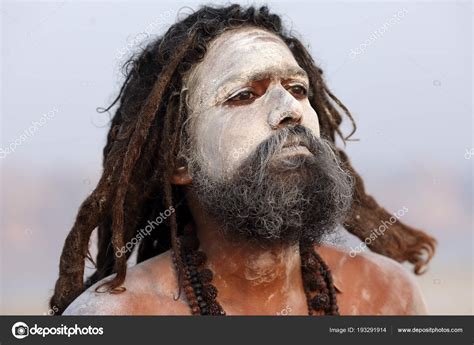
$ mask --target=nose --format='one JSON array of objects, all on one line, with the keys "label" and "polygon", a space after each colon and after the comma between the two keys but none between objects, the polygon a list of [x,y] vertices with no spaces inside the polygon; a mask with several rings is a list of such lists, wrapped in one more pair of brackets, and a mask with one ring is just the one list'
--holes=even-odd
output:
[{"label": "nose", "polygon": [[301,124],[302,118],[302,110],[300,102],[284,88],[280,85],[277,85],[270,90],[269,89],[268,102],[271,109],[268,118],[268,123],[272,129],[279,129],[288,126],[295,126]]}]

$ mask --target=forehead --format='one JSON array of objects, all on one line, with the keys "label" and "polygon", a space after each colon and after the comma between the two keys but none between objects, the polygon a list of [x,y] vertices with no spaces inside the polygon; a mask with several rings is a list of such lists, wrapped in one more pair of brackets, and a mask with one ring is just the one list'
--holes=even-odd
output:
[{"label": "forehead", "polygon": [[212,41],[208,48],[204,59],[194,67],[191,71],[188,79],[190,88],[200,89],[207,88],[213,88],[215,92],[217,87],[226,82],[230,82],[236,78],[244,79],[251,76],[267,72],[283,73],[286,71],[294,72],[300,68],[297,63],[292,53],[284,42],[276,35],[261,29],[250,27],[228,30]]}]

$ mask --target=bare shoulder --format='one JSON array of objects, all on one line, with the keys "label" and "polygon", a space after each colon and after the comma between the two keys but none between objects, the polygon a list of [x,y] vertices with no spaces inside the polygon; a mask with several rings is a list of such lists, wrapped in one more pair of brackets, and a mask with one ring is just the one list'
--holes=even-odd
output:
[{"label": "bare shoulder", "polygon": [[174,297],[178,294],[177,281],[170,253],[166,252],[158,256],[151,258],[132,267],[127,270],[126,278],[122,286],[125,287],[125,291],[120,293],[100,292],[96,291],[97,287],[110,280],[113,276],[106,277],[90,287],[71,303],[62,315],[163,315],[186,314],[188,310],[187,306],[184,302],[182,297],[176,301]]},{"label": "bare shoulder", "polygon": [[427,310],[423,297],[413,274],[393,259],[371,252],[367,252],[351,256],[347,250],[330,246],[321,246],[316,249],[327,263],[333,274],[335,282],[342,288],[340,299],[346,310],[346,314],[397,315],[411,315],[426,314]]}]

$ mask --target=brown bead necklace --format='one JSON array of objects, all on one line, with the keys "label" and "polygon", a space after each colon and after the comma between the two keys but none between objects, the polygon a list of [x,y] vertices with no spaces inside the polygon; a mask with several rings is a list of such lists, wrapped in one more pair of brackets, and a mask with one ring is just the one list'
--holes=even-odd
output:
[{"label": "brown bead necklace", "polygon": [[[178,254],[182,261],[184,269],[184,274],[182,284],[189,306],[193,315],[226,315],[224,310],[217,300],[218,290],[212,283],[213,276],[213,272],[209,269],[203,267],[207,259],[206,255],[202,251],[198,251],[199,245],[199,241],[192,227],[186,227],[184,235],[177,238],[179,253],[173,252],[173,259],[177,272],[178,268],[176,263]],[[313,245],[303,245],[300,243],[301,266],[304,290],[306,295],[309,315],[339,315],[336,297],[336,291],[333,282],[332,276],[328,267],[319,255],[315,251]]]}]

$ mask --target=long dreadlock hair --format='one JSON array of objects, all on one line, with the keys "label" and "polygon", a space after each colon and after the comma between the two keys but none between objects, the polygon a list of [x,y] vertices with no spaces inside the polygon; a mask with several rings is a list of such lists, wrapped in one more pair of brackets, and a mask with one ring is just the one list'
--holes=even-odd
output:
[{"label": "long dreadlock hair", "polygon": [[[191,218],[183,191],[169,182],[176,165],[176,160],[184,135],[182,129],[187,117],[182,77],[195,64],[203,59],[210,41],[226,30],[247,26],[261,28],[277,35],[285,42],[309,77],[311,90],[309,100],[318,115],[322,135],[334,142],[338,135],[344,143],[355,131],[356,125],[349,111],[330,91],[323,80],[322,73],[302,43],[283,28],[280,17],[269,12],[267,6],[242,8],[239,4],[224,7],[205,6],[171,26],[165,34],[148,44],[141,53],[126,64],[126,79],[116,99],[106,110],[118,105],[112,120],[103,152],[103,173],[95,189],[81,205],[74,224],[66,239],[60,259],[59,274],[50,303],[61,314],[70,303],[88,287],[105,277],[117,273],[106,285],[108,292],[119,293],[125,289],[121,286],[125,279],[128,259],[132,250],[119,257],[116,253],[151,219],[156,219],[160,211],[174,206],[175,211],[164,223],[142,239],[138,246],[137,263],[171,249],[178,253],[177,237]],[[434,254],[436,240],[421,231],[408,226],[397,220],[390,230],[369,245],[372,250],[401,262],[408,261],[414,265],[415,273],[419,274]],[[363,240],[370,235],[370,230],[392,216],[365,192],[363,180],[352,167],[347,156],[342,149],[337,149],[343,165],[355,178],[355,196],[351,210],[344,222],[345,229]],[[95,261],[89,252],[89,243],[92,231],[98,228],[98,253]],[[340,129],[343,114],[352,122],[352,132],[345,138]],[[96,271],[84,282],[84,268],[86,258],[95,264]],[[177,261],[178,272],[184,263]]]}]

